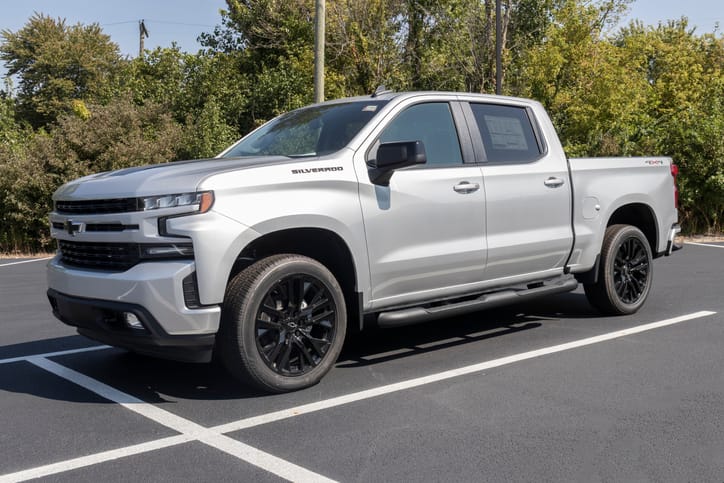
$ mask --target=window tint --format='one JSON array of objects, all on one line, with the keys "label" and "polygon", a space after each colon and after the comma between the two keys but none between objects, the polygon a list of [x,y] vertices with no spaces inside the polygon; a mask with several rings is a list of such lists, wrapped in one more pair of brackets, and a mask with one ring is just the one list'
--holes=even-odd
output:
[{"label": "window tint", "polygon": [[448,103],[426,103],[412,106],[401,113],[386,127],[379,140],[380,143],[407,141],[422,141],[425,148],[428,166],[434,166],[462,164],[462,157],[458,137]]},{"label": "window tint", "polygon": [[541,151],[535,137],[532,125],[525,109],[520,107],[484,104],[471,104],[470,105],[482,137],[488,161],[493,162],[501,162],[520,163],[530,162],[540,157]]}]

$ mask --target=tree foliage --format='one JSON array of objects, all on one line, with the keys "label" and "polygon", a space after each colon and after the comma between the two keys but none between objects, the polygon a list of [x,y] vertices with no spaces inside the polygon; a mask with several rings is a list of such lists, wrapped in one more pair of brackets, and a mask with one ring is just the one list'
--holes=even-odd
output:
[{"label": "tree foliage", "polygon": [[551,115],[570,156],[636,156],[669,155],[680,166],[681,214],[687,232],[722,231],[724,211],[724,136],[724,112],[721,108],[724,97],[724,38],[711,34],[697,35],[684,18],[655,26],[645,26],[635,21],[609,38],[602,37],[600,29],[602,9],[576,7],[569,3],[559,13],[560,25],[549,25],[546,41],[528,51],[525,63],[524,83],[519,94],[541,100]]},{"label": "tree foliage", "polygon": [[[217,27],[199,38],[204,49],[196,53],[184,53],[175,45],[148,51],[133,60],[121,56],[117,47],[98,25],[69,25],[63,20],[35,13],[19,31],[0,31],[0,57],[9,73],[0,97],[0,251],[50,249],[46,225],[52,192],[65,181],[94,172],[135,165],[214,156],[235,139],[278,114],[312,102],[314,0],[228,0]],[[698,34],[683,18],[651,27],[635,21],[622,28],[614,28],[632,0],[502,0],[503,93],[539,99],[549,111],[569,156],[671,155],[680,166],[681,214],[685,231],[721,231],[724,206],[724,39],[720,33]],[[495,0],[326,0],[326,94],[328,98],[367,94],[382,84],[397,90],[456,90],[492,93],[495,89]]]},{"label": "tree foliage", "polygon": [[151,102],[139,107],[127,98],[119,98],[104,106],[92,105],[87,107],[90,116],[83,118],[72,113],[64,115],[47,134],[42,131],[32,136],[20,150],[0,144],[0,159],[4,160],[0,167],[0,208],[3,230],[1,241],[4,251],[27,250],[39,250],[48,246],[47,215],[51,210],[51,194],[64,182],[84,175],[139,165],[166,162],[174,158],[181,141],[182,127],[173,121],[162,106]]},{"label": "tree foliage", "polygon": [[117,69],[121,61],[118,48],[102,30],[98,24],[68,26],[63,19],[56,19],[40,14],[34,14],[22,29],[16,32],[4,30],[0,33],[0,60],[4,60],[10,76],[17,75],[20,80],[17,98],[19,115],[35,127],[45,126],[70,110],[72,99],[90,100],[109,99],[114,95],[114,85],[117,78]]}]

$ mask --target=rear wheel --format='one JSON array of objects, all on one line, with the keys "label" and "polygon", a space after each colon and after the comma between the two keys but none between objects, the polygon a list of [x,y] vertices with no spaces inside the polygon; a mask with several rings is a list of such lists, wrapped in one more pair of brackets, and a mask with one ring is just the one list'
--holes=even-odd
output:
[{"label": "rear wheel", "polygon": [[603,242],[598,277],[598,281],[594,284],[584,285],[584,289],[589,302],[603,313],[615,315],[635,313],[644,303],[649,293],[652,280],[652,253],[648,241],[644,235],[638,228],[628,225],[612,225],[607,228]]},{"label": "rear wheel", "polygon": [[258,261],[234,277],[227,288],[222,315],[222,323],[218,343],[225,366],[236,378],[269,392],[285,392],[304,388],[316,384],[333,366],[341,350],[346,330],[346,309],[342,290],[331,272],[317,261],[300,255],[275,255]]}]

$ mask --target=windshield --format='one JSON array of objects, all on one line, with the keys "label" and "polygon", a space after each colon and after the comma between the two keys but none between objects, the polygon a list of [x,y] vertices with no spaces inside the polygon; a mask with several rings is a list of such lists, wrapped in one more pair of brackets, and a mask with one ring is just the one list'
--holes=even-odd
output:
[{"label": "windshield", "polygon": [[223,157],[255,156],[282,156],[295,157],[324,155],[340,150],[361,130],[388,101],[375,100],[348,102],[308,107],[286,113],[271,121],[243,139],[229,150]]}]

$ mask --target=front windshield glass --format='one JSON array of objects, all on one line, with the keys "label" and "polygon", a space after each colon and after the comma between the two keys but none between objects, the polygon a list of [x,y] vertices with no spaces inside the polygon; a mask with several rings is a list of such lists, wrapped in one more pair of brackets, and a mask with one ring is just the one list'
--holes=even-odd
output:
[{"label": "front windshield glass", "polygon": [[375,100],[348,102],[315,106],[295,110],[278,117],[243,139],[226,153],[222,157],[259,156],[281,156],[296,157],[325,155],[340,150],[361,130],[388,101]]}]

